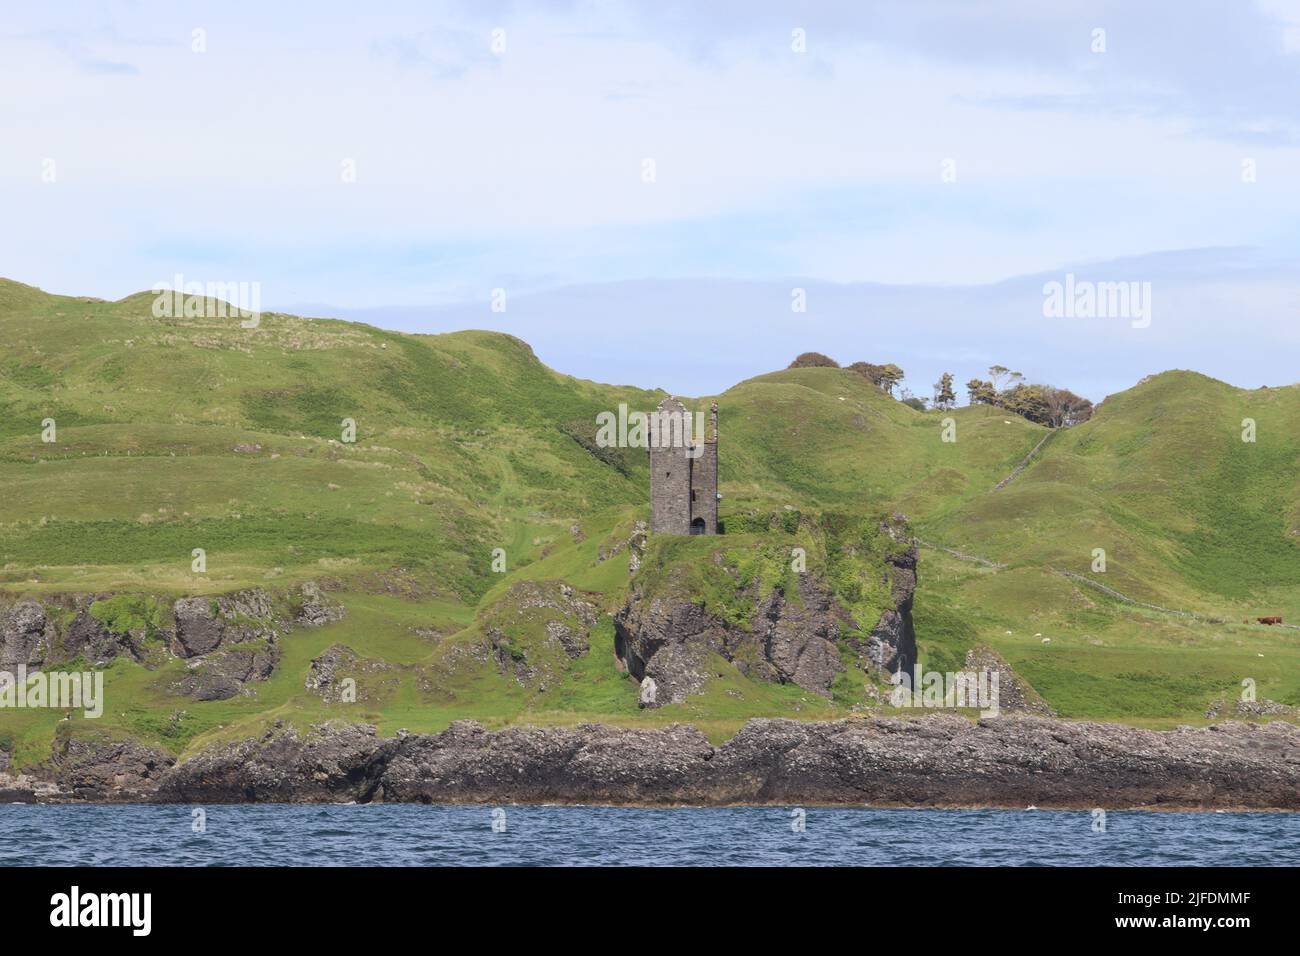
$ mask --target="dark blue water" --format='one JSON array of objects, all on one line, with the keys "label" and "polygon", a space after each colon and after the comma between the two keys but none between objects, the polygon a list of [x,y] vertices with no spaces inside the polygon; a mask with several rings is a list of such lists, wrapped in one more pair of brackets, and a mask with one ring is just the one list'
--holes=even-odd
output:
[{"label": "dark blue water", "polygon": [[[927,809],[807,808],[803,832],[795,832],[793,808],[639,809],[596,807],[486,807],[398,805],[334,806],[204,806],[206,832],[193,832],[195,808],[187,806],[0,806],[0,865],[596,865],[782,865],[1300,865],[1300,813],[1235,813],[1109,812],[1102,832],[1095,832],[1093,815],[1078,811],[940,810]],[[504,832],[493,831],[494,814],[504,813]]]}]

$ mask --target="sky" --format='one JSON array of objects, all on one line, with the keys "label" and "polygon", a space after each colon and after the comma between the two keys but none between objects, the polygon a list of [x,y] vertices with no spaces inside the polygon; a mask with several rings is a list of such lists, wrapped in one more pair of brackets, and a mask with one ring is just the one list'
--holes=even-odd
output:
[{"label": "sky", "polygon": [[[524,337],[553,368],[583,377],[702,396],[782,366],[801,350],[903,366],[910,389],[925,397],[943,370],[963,383],[995,362],[1097,399],[1166,368],[1192,368],[1247,388],[1300,381],[1300,2],[799,2],[377,2],[12,4],[0,26],[0,275],[62,293],[119,298],[182,274],[187,281],[257,283],[264,308],[357,319],[415,332],[492,327]],[[1148,315],[1047,314],[1045,287],[1070,283],[1136,283]]]}]

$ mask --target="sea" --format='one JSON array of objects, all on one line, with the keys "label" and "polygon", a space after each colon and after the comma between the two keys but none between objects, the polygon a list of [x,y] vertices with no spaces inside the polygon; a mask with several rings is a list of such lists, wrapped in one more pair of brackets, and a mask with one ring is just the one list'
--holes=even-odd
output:
[{"label": "sea", "polygon": [[556,866],[765,866],[798,865],[825,866],[1300,866],[1300,813],[898,809],[835,807],[632,808],[591,806],[299,805],[162,805],[66,806],[0,805],[0,865],[91,866]]}]

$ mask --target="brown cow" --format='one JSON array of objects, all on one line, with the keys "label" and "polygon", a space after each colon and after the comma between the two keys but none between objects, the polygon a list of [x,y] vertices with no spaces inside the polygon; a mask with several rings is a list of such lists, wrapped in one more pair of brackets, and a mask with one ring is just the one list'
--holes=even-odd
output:
[{"label": "brown cow", "polygon": [[1272,625],[1282,624],[1283,620],[1281,616],[1267,616],[1265,617],[1259,617],[1256,619],[1259,624]]}]

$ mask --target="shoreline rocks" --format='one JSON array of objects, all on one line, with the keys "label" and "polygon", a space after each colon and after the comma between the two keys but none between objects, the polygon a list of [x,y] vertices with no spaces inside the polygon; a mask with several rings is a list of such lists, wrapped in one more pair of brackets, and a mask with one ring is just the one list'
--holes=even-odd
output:
[{"label": "shoreline rocks", "polygon": [[643,729],[586,724],[570,727],[513,727],[493,732],[472,721],[457,721],[440,734],[379,737],[372,726],[332,721],[304,732],[279,723],[257,738],[212,747],[174,765],[166,755],[132,743],[73,749],[20,783],[0,772],[0,792],[27,790],[39,802],[293,802],[566,803],[650,806],[765,804],[988,807],[1300,810],[1300,727],[1285,721],[1257,724],[1229,721],[1201,729],[1154,730],[1017,715],[972,722],[956,714],[933,714],[915,718],[877,717],[814,723],[783,719],[750,719],[731,740],[714,747],[698,729],[685,725]]}]

